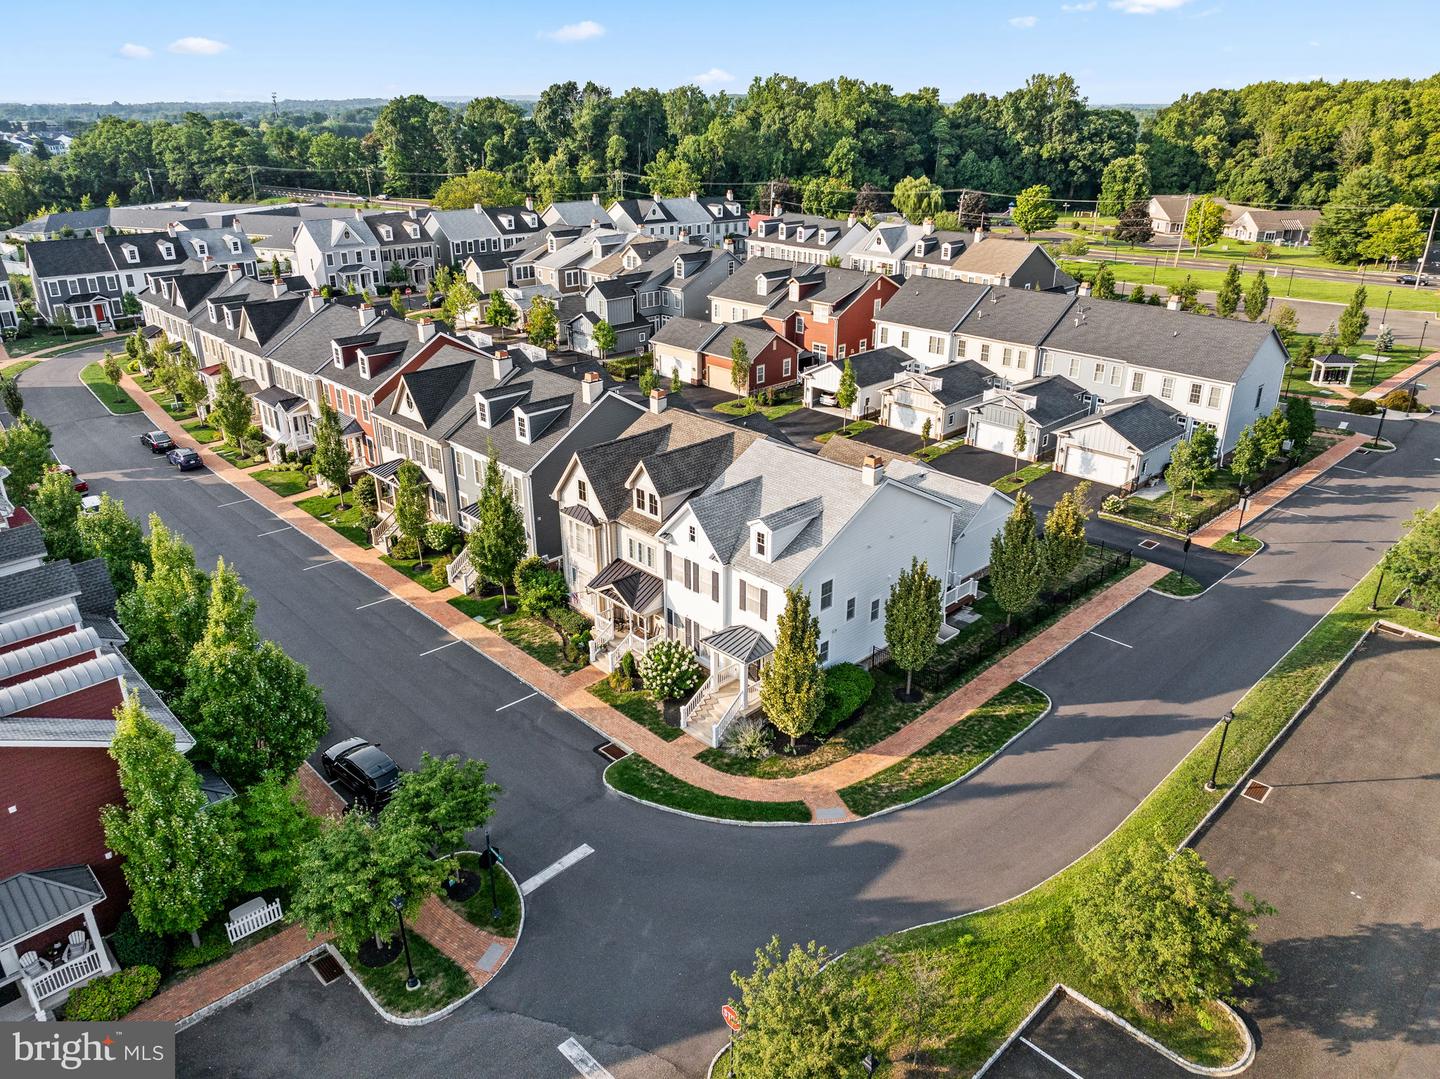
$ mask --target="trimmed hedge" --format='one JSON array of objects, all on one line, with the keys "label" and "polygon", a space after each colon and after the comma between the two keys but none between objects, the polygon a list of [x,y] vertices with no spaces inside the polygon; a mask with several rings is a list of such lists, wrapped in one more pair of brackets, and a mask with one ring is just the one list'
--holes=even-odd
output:
[{"label": "trimmed hedge", "polygon": [[65,1007],[64,1017],[66,1021],[105,1022],[119,1020],[154,995],[160,983],[160,972],[153,967],[143,965],[128,968],[94,980],[87,984],[71,991]]},{"label": "trimmed hedge", "polygon": [[1350,414],[1365,415],[1375,415],[1378,411],[1378,406],[1375,401],[1360,396],[1349,400],[1346,404],[1346,409]]},{"label": "trimmed hedge", "polygon": [[163,972],[170,966],[171,946],[165,938],[141,929],[132,912],[127,910],[120,917],[109,942],[117,960],[122,968],[141,966],[153,967]]},{"label": "trimmed hedge", "polygon": [[874,677],[866,670],[853,663],[840,663],[825,669],[825,688],[823,709],[814,726],[813,733],[822,737],[828,735],[847,719],[869,699],[874,687]]}]

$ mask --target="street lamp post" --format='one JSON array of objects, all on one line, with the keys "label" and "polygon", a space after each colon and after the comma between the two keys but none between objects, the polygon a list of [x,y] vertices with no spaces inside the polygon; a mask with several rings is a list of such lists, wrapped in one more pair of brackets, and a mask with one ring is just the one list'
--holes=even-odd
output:
[{"label": "street lamp post", "polygon": [[414,972],[403,915],[405,901],[402,896],[396,896],[391,899],[391,904],[397,915],[407,968],[407,978],[405,986],[408,991],[417,990],[422,984]]},{"label": "street lamp post", "polygon": [[1385,406],[1380,407],[1379,417],[1380,417],[1376,435],[1374,440],[1377,450],[1381,439],[1381,434],[1383,431],[1383,426],[1388,410]]},{"label": "street lamp post", "polygon": [[1386,571],[1389,552],[1387,549],[1386,556],[1382,557],[1378,564],[1379,574],[1372,599],[1368,607],[1369,612],[1376,612],[1378,609],[1378,602],[1382,587]]},{"label": "street lamp post", "polygon": [[486,857],[489,863],[488,867],[490,880],[490,886],[492,901],[492,924],[498,924],[501,912],[498,903],[496,884],[496,869],[501,860],[500,856],[491,843],[490,832],[487,828],[486,837]]},{"label": "street lamp post", "polygon": [[1238,542],[1243,526],[1244,515],[1248,504],[1248,499],[1250,492],[1248,485],[1241,485],[1240,490],[1239,515],[1234,536]]},{"label": "street lamp post", "polygon": [[1218,769],[1223,753],[1229,726],[1235,717],[1233,710],[1229,710],[1221,717],[1222,727],[1221,737],[1212,768],[1212,774],[1209,780],[1205,785],[1205,790],[1209,792],[1217,791],[1217,783]]}]

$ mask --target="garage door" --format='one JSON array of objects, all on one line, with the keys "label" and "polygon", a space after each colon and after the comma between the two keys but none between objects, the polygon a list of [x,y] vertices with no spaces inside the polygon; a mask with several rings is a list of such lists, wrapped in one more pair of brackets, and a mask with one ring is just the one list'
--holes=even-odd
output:
[{"label": "garage door", "polygon": [[1015,436],[1014,431],[997,425],[978,421],[974,426],[972,443],[979,448],[1002,454],[1013,454]]},{"label": "garage door", "polygon": [[[907,405],[892,404],[888,416],[888,426],[911,433],[920,434],[929,416]],[[939,433],[932,430],[932,434]]]},{"label": "garage door", "polygon": [[1107,485],[1118,487],[1126,483],[1129,471],[1128,464],[1124,459],[1109,455],[1094,452],[1077,446],[1067,450],[1064,471],[1069,474]]}]

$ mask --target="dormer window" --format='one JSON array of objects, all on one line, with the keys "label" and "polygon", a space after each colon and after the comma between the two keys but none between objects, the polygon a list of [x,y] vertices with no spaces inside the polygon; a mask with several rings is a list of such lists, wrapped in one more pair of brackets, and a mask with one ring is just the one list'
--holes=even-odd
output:
[{"label": "dormer window", "polygon": [[120,246],[126,262],[132,264],[136,264],[140,261],[138,249],[133,244],[125,243]]},{"label": "dormer window", "polygon": [[407,221],[405,226],[408,236],[413,239],[418,238],[420,234],[419,226],[415,222]]},{"label": "dormer window", "polygon": [[232,308],[224,308],[226,327],[232,330],[235,328],[234,319],[234,312]]},{"label": "dormer window", "polygon": [[683,260],[677,257],[674,264],[674,277],[677,279],[683,279],[685,275],[685,268]]},{"label": "dormer window", "polygon": [[[202,240],[195,240],[194,243],[196,254],[203,258],[208,255],[208,244]],[[166,250],[166,258],[172,257],[169,250]],[[168,247],[170,245],[163,245],[162,250]]]},{"label": "dormer window", "polygon": [[762,558],[766,557],[767,544],[765,532],[757,529],[754,535],[754,552],[756,556]]},{"label": "dormer window", "polygon": [[[161,254],[164,259],[170,260],[175,257],[173,245],[166,241],[160,241],[158,245]],[[197,253],[203,256],[205,252],[203,243],[197,242]]]},{"label": "dormer window", "polygon": [[539,223],[538,215],[527,213],[522,215],[524,221],[527,227],[531,229],[537,228]]},{"label": "dormer window", "polygon": [[482,400],[477,400],[476,405],[476,410],[477,420],[480,425],[487,428],[490,426],[489,412],[487,403]]},{"label": "dormer window", "polygon": [[229,248],[232,254],[240,254],[242,249],[240,243],[236,238],[231,237],[227,239]]},{"label": "dormer window", "polygon": [[515,414],[515,431],[517,439],[524,443],[529,443],[529,433],[527,417],[522,413],[518,411]]},{"label": "dormer window", "polygon": [[643,512],[646,506],[646,499],[645,492],[637,488],[633,491],[634,497],[634,504],[636,509]]},{"label": "dormer window", "polygon": [[498,216],[501,226],[508,231],[514,230],[515,225],[515,220],[513,216],[508,214],[503,214]]},{"label": "dormer window", "polygon": [[332,342],[332,357],[336,366],[343,368],[343,351],[338,342]]},{"label": "dormer window", "polygon": [[392,241],[393,237],[393,231],[388,224],[380,224],[379,229],[381,239],[386,242]]}]

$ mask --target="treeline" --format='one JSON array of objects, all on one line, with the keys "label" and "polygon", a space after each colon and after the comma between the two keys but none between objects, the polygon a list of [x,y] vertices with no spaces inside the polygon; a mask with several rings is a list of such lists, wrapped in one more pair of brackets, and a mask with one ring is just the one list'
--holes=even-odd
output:
[{"label": "treeline", "polygon": [[1272,83],[1185,96],[1141,122],[1130,109],[1089,107],[1071,76],[1034,75],[1023,87],[999,96],[971,94],[945,104],[935,89],[896,94],[890,86],[843,78],[813,84],[780,74],[753,81],[744,95],[706,94],[695,86],[614,92],[593,83],[552,84],[532,104],[485,96],[456,107],[413,94],[384,103],[363,137],[272,118],[246,122],[191,113],[177,121],[103,118],[77,137],[69,152],[51,160],[16,158],[16,172],[0,175],[0,221],[19,222],[43,208],[137,199],[158,195],[241,199],[265,183],[430,196],[449,175],[480,172],[476,191],[530,192],[543,202],[559,197],[711,191],[732,187],[754,208],[774,197],[798,207],[826,211],[883,206],[904,178],[925,177],[933,188],[989,192],[999,206],[1024,188],[1044,184],[1058,202],[1084,208],[1100,195],[1108,164],[1129,160],[1124,193],[1216,192],[1235,202],[1325,205],[1338,189],[1377,208],[1398,202],[1424,207],[1440,199],[1440,80],[1290,84]]}]

